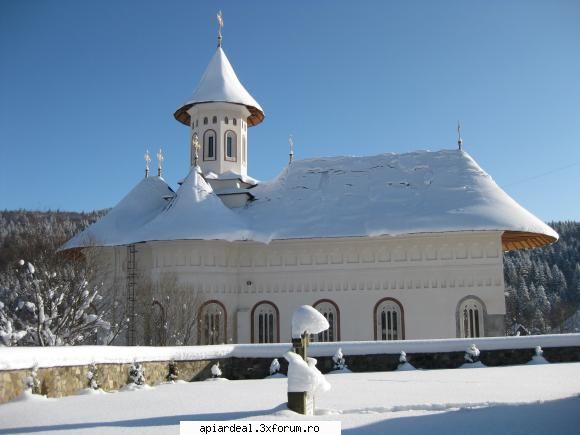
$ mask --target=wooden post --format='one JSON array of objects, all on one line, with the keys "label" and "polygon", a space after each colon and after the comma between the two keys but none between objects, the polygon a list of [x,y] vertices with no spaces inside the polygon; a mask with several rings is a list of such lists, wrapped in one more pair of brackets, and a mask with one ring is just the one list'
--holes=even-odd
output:
[{"label": "wooden post", "polygon": [[[288,408],[293,411],[305,415],[314,415],[314,398],[312,393],[304,391],[306,392],[288,392]],[[306,361],[308,344],[309,344],[309,334],[302,334],[301,338],[293,338],[292,341],[293,351]]]}]

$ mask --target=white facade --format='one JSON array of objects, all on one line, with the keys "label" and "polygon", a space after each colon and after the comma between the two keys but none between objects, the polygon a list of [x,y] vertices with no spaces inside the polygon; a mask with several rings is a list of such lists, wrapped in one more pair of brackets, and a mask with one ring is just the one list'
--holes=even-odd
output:
[{"label": "white facade", "polygon": [[[224,308],[219,342],[243,343],[260,342],[260,330],[263,336],[262,341],[289,341],[291,337],[291,315],[298,306],[305,304],[335,309],[333,316],[333,337],[320,337],[322,341],[443,338],[464,336],[462,306],[465,301],[475,301],[480,306],[478,331],[468,331],[467,336],[491,336],[504,334],[503,319],[505,312],[501,232],[459,232],[455,233],[388,237],[275,241],[268,245],[251,242],[183,241],[153,242],[137,246],[139,269],[154,282],[162,280],[165,274],[177,276],[184,290],[201,295],[201,303],[191,315],[199,319],[196,342],[204,343],[204,304],[214,300]],[[385,302],[399,306],[398,325],[390,325],[397,333],[382,335],[380,311]],[[122,285],[124,256],[120,250],[117,281]],[[257,328],[262,320],[263,328]]]}]

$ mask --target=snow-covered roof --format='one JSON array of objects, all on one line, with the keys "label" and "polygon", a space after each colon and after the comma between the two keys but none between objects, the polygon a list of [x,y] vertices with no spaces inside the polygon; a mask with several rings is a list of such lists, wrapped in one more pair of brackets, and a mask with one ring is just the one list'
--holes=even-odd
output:
[{"label": "snow-covered roof", "polygon": [[[135,221],[123,201],[101,220],[85,230],[104,245],[117,245],[154,240],[206,239],[270,241],[280,239],[391,236],[410,234],[464,231],[503,231],[503,247],[507,250],[544,246],[558,239],[557,233],[513,200],[477,164],[467,153],[457,150],[421,151],[403,154],[386,154],[364,157],[333,157],[295,161],[286,167],[276,179],[256,185],[251,191],[256,199],[243,208],[233,210],[226,208],[197,171],[192,171],[167,208],[151,208],[160,216]],[[77,236],[64,247],[84,246],[83,239]],[[113,213],[116,223],[115,231],[109,231],[109,222]]]},{"label": "snow-covered roof", "polygon": [[311,159],[293,162],[272,182],[260,184],[251,190],[256,200],[243,212],[252,228],[266,232],[273,239],[393,235],[458,231],[498,230],[519,233],[512,236],[527,234],[521,241],[523,245],[503,246],[508,250],[545,245],[558,239],[557,233],[507,195],[479,166],[467,153],[457,150],[443,150],[438,152],[423,151],[401,154],[386,154],[364,157],[336,157]]},{"label": "snow-covered roof", "polygon": [[248,184],[255,185],[259,183],[258,180],[246,175],[237,174],[231,171],[227,171],[219,175],[213,172],[209,172],[203,175],[205,179],[216,180],[239,180],[243,182]]},{"label": "snow-covered roof", "polygon": [[61,249],[64,250],[78,247],[101,246],[124,244],[119,242],[135,229],[141,227],[154,218],[166,207],[169,201],[167,197],[173,197],[175,193],[162,177],[146,177],[139,182],[112,210],[102,218],[68,241]]},{"label": "snow-covered roof", "polygon": [[222,202],[202,176],[198,167],[193,167],[177,191],[174,199],[154,218],[141,227],[124,235],[122,244],[136,243],[144,241],[181,239],[179,240],[198,239],[211,240],[215,239],[231,241],[246,239],[250,237],[242,220]]},{"label": "snow-covered roof", "polygon": [[247,120],[249,127],[261,123],[264,118],[264,111],[254,98],[253,98],[240,82],[233,68],[221,47],[218,47],[199,83],[191,98],[176,110],[174,117],[183,124],[190,125],[191,120],[187,110],[195,104],[213,102],[225,102],[243,105],[250,111],[250,115]]}]

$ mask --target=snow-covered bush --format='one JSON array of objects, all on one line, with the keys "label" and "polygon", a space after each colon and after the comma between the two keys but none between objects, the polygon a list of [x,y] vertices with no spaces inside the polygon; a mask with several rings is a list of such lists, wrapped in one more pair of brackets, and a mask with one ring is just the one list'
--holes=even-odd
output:
[{"label": "snow-covered bush", "polygon": [[107,343],[107,338],[111,333],[115,336],[119,328],[113,328],[105,319],[109,313],[112,305],[99,294],[102,284],[89,284],[95,281],[94,269],[85,261],[71,259],[67,261],[62,260],[42,260],[40,266],[35,267],[32,263],[20,260],[15,268],[0,276],[0,346],[32,345],[41,346],[95,344],[99,341]]},{"label": "snow-covered bush", "polygon": [[222,372],[220,368],[219,367],[219,361],[211,367],[211,371],[213,379],[214,378],[219,378],[222,374]]},{"label": "snow-covered bush", "polygon": [[400,353],[399,360],[399,364],[397,368],[398,371],[407,371],[416,370],[414,366],[407,361],[407,355],[405,351],[401,351]]},{"label": "snow-covered bush", "polygon": [[341,348],[338,348],[332,358],[334,363],[334,370],[343,370],[347,369],[347,367]]},{"label": "snow-covered bush", "polygon": [[401,350],[399,358],[399,363],[402,364],[407,362],[406,352]]},{"label": "snow-covered bush", "polygon": [[25,391],[31,394],[41,394],[41,387],[40,382],[38,378],[38,366],[34,365],[31,369],[30,374],[24,379],[25,385]]},{"label": "snow-covered bush", "polygon": [[168,363],[168,373],[165,379],[169,382],[175,382],[178,378],[179,375],[178,370],[176,363],[173,360]]},{"label": "snow-covered bush", "polygon": [[479,361],[480,351],[476,346],[477,345],[473,344],[466,350],[464,357],[465,361],[468,363],[476,363]]},{"label": "snow-covered bush", "polygon": [[270,365],[269,372],[270,376],[272,376],[279,372],[280,370],[280,365],[278,359],[274,358],[276,359],[273,359]]},{"label": "snow-covered bush", "polygon": [[129,379],[130,383],[137,385],[145,385],[145,373],[144,368],[142,364],[134,361],[129,369]]},{"label": "snow-covered bush", "polygon": [[541,347],[536,345],[535,350],[535,355],[531,357],[533,358],[527,363],[530,365],[549,364],[549,363],[543,356],[543,351]]},{"label": "snow-covered bush", "polygon": [[95,390],[97,390],[100,388],[99,384],[97,367],[94,363],[89,365],[89,368],[86,374],[86,376],[88,384],[88,388]]}]

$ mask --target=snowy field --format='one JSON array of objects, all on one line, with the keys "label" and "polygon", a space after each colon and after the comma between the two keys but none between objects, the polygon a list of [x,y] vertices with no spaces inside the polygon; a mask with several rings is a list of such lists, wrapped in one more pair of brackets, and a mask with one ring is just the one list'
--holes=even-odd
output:
[{"label": "snowy field", "polygon": [[0,405],[0,433],[34,433],[179,434],[179,420],[341,420],[344,434],[500,434],[580,434],[580,363],[559,364],[444,370],[334,374],[326,376],[332,386],[330,392],[319,394],[316,401],[317,415],[308,418],[292,413],[285,408],[287,382],[285,378],[238,381],[214,381],[168,384],[136,391],[71,396],[58,399],[29,399]]}]

